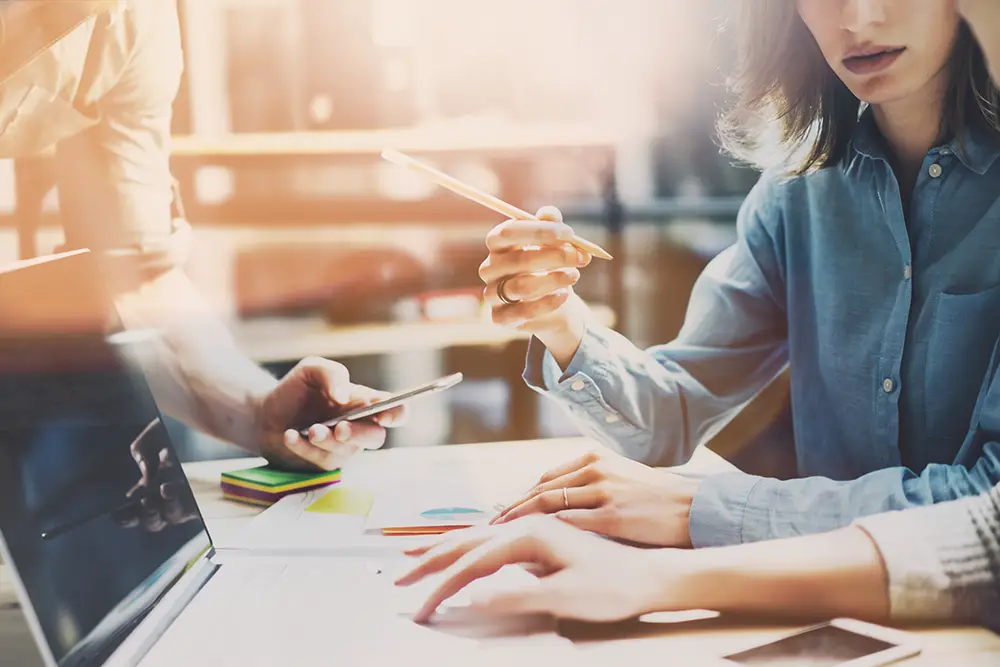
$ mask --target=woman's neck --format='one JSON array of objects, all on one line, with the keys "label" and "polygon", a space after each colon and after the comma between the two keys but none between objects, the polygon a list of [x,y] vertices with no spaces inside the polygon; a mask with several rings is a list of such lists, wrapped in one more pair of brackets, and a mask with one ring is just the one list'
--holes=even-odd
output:
[{"label": "woman's neck", "polygon": [[923,88],[907,98],[883,104],[873,105],[873,112],[876,123],[891,152],[892,165],[901,189],[905,209],[925,157],[929,150],[941,142],[944,97],[948,82],[947,72],[943,72]]}]

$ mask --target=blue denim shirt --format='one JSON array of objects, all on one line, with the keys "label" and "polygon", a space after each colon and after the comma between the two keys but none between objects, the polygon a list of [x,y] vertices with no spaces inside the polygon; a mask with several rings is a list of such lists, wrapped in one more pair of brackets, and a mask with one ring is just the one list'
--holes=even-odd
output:
[{"label": "blue denim shirt", "polygon": [[565,373],[536,339],[530,344],[525,377],[529,385],[565,405],[585,431],[628,456],[652,465],[679,465],[789,364],[791,376],[792,419],[799,478],[783,481],[734,472],[703,480],[690,510],[690,534],[694,546],[723,545],[823,531],[843,526],[864,515],[940,502],[987,491],[1000,480],[1000,381],[994,381],[1000,320],[1000,141],[984,129],[970,129],[957,141],[930,150],[924,161],[905,218],[899,187],[871,113],[864,114],[843,164],[796,178],[766,171],[738,214],[738,242],[711,262],[694,287],[684,327],[674,342],[642,351],[612,330],[590,327]]}]

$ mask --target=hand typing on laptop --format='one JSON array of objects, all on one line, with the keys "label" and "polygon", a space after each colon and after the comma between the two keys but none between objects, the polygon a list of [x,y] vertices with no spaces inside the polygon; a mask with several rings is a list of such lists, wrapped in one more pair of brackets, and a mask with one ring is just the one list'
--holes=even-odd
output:
[{"label": "hand typing on laptop", "polygon": [[539,579],[535,584],[482,597],[472,596],[472,608],[492,615],[549,614],[557,617],[598,622],[622,620],[663,608],[662,589],[650,586],[668,551],[634,549],[578,530],[556,519],[535,516],[522,519],[507,524],[468,529],[409,550],[406,555],[421,557],[419,563],[396,581],[397,585],[409,586],[444,570],[443,579],[413,618],[418,624],[428,621],[438,607],[477,580],[492,575],[506,565],[526,564]]}]

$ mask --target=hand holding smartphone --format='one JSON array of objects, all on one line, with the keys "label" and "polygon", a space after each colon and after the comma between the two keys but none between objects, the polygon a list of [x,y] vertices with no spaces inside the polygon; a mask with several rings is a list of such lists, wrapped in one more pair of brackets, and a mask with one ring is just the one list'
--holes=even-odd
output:
[{"label": "hand holding smartphone", "polygon": [[[463,373],[457,373],[440,378],[417,388],[395,394],[387,398],[367,406],[356,408],[323,423],[328,428],[332,429],[339,423],[343,421],[354,421],[373,416],[401,405],[415,398],[445,390],[454,386],[461,382],[463,378]],[[300,434],[307,439],[309,426],[300,430]]]}]

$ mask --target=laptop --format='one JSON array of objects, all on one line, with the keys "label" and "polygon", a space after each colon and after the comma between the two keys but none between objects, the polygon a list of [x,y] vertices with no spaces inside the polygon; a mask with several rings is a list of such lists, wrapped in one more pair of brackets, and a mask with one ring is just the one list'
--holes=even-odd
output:
[{"label": "laptop", "polygon": [[[519,618],[502,621],[474,616],[459,598],[432,626],[416,625],[410,618],[429,589],[400,590],[393,586],[393,575],[407,564],[400,554],[361,558],[240,559],[232,554],[220,560],[173,447],[171,433],[181,425],[159,412],[145,374],[133,364],[132,347],[143,344],[142,331],[60,341],[59,364],[22,364],[27,355],[2,341],[0,383],[0,554],[5,565],[2,577],[15,589],[17,604],[0,607],[0,666],[60,667],[330,663],[354,665],[390,665],[415,654],[433,652],[435,664],[480,665],[487,645],[493,655],[513,646],[525,650],[525,641],[545,644],[540,650],[565,649],[551,619]],[[515,580],[531,576],[519,570],[510,574]],[[496,577],[483,585],[497,586]]]}]

